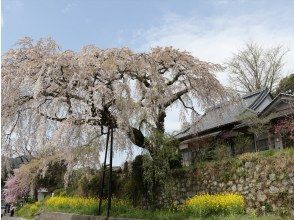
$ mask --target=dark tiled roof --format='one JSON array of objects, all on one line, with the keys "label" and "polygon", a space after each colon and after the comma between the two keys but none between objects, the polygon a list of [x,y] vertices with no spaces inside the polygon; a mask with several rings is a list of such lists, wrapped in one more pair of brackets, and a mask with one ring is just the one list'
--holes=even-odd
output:
[{"label": "dark tiled roof", "polygon": [[239,123],[239,115],[246,110],[248,110],[259,113],[255,111],[265,98],[269,95],[271,96],[268,89],[264,87],[264,89],[244,95],[240,101],[232,103],[226,102],[213,108],[209,110],[203,115],[194,123],[188,128],[186,128],[186,131],[180,133],[177,138],[184,140],[191,136],[199,134],[209,130],[231,124]]},{"label": "dark tiled roof", "polygon": [[[284,102],[289,103],[289,107],[288,108],[290,109],[290,113],[293,114],[294,112],[293,106],[294,104],[294,95],[290,94],[282,93],[280,93],[272,100],[270,104],[265,107],[258,115],[260,116],[264,116],[270,114],[270,109],[278,105],[279,103]],[[279,115],[275,115],[272,117],[276,117]]]},{"label": "dark tiled roof", "polygon": [[267,110],[278,102],[279,102],[284,99],[287,98],[289,98],[290,101],[293,102],[294,95],[285,93],[281,93],[277,95],[267,107],[262,110],[259,114],[260,115],[265,114],[263,113],[267,111]]}]

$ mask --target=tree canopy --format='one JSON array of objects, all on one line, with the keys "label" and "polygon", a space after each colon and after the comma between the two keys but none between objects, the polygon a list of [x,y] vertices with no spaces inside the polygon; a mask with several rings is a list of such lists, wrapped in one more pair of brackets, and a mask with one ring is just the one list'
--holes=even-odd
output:
[{"label": "tree canopy", "polygon": [[264,48],[256,43],[250,42],[245,44],[245,48],[241,50],[232,57],[226,64],[228,68],[230,80],[232,84],[238,91],[245,92],[252,92],[260,89],[266,87],[273,92],[275,88],[280,80],[282,71],[284,66],[284,57],[287,51],[283,46],[278,46],[270,48]]},{"label": "tree canopy", "polygon": [[290,74],[290,75],[285,77],[282,79],[281,80],[278,85],[276,90],[275,93],[277,96],[280,93],[294,94],[294,74]]},{"label": "tree canopy", "polygon": [[[4,152],[14,155],[16,154],[35,155],[64,160],[70,168],[76,165],[95,166],[99,157],[99,152],[103,150],[104,142],[105,126],[113,126],[116,130],[115,135],[116,147],[124,149],[133,144],[152,152],[153,145],[148,142],[148,135],[154,131],[164,132],[164,126],[167,109],[176,105],[184,111],[189,111],[197,117],[197,109],[204,109],[224,100],[227,96],[227,91],[215,77],[214,72],[223,68],[219,65],[199,60],[187,52],[168,47],[157,47],[148,52],[137,53],[127,48],[101,49],[91,45],[83,48],[78,52],[67,50],[63,52],[53,39],[41,39],[35,42],[29,38],[22,38],[16,46],[5,53],[2,59],[2,141]],[[193,105],[196,99],[197,108]]]}]

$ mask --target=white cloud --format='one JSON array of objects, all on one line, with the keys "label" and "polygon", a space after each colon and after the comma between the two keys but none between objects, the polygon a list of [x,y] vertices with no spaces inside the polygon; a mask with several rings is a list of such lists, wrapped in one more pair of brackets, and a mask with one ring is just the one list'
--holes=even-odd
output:
[{"label": "white cloud", "polygon": [[68,13],[74,8],[77,6],[77,3],[73,2],[69,2],[71,3],[67,3],[65,7],[62,9],[62,13],[66,14],[67,13]]},{"label": "white cloud", "polygon": [[[240,15],[236,17],[224,16],[206,18],[206,19],[196,16],[188,18],[181,17],[176,14],[166,14],[163,18],[161,25],[147,30],[141,30],[135,35],[136,40],[145,40],[141,46],[140,50],[148,50],[152,47],[159,46],[171,46],[191,52],[195,56],[203,60],[222,64],[236,52],[241,49],[246,41],[255,41],[266,47],[282,44],[290,50],[286,57],[285,74],[294,73],[294,28],[287,25],[293,16],[286,12],[279,14],[269,12],[259,13],[258,12],[248,15]],[[180,123],[178,120],[179,110],[176,108],[167,113],[166,124],[166,128],[169,132],[180,129]],[[227,73],[220,73],[217,76],[222,83],[228,84],[228,80]]]},{"label": "white cloud", "polygon": [[177,131],[181,129],[181,122],[180,122],[178,117],[180,113],[180,110],[178,108],[172,107],[174,108],[169,108],[167,112],[167,116],[165,120],[165,125],[166,131],[172,133],[172,132]]},{"label": "white cloud", "polygon": [[[281,44],[285,46],[290,50],[286,57],[285,75],[294,71],[294,28],[287,26],[292,16],[286,12],[283,15],[269,12],[265,13],[256,13],[248,15],[242,15],[235,17],[230,16],[212,17],[204,19],[199,17],[184,18],[174,14],[168,14],[164,16],[162,25],[150,29],[145,31],[141,31],[137,33],[137,38],[142,38],[146,41],[142,46],[141,50],[146,50],[151,47],[160,46],[173,46],[190,52],[195,56],[201,59],[206,60],[211,62],[222,63],[234,53],[241,49],[245,41],[255,41],[266,47],[275,46],[273,45]],[[217,76],[223,83],[227,84],[227,74],[223,73]]]}]

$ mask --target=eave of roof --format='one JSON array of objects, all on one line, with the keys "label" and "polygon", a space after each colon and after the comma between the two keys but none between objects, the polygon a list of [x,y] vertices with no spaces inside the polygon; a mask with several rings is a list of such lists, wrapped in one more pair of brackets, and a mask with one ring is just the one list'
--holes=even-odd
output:
[{"label": "eave of roof", "polygon": [[258,115],[259,116],[260,116],[266,113],[266,111],[268,111],[272,106],[277,104],[283,100],[283,98],[285,98],[289,97],[294,99],[294,95],[282,93],[279,94],[272,100],[270,104],[263,109]]},{"label": "eave of roof", "polygon": [[233,129],[235,126],[236,125],[240,123],[239,121],[233,121],[235,122],[225,124],[218,126],[205,130],[202,131],[197,133],[198,132],[191,134],[178,138],[178,140],[183,141],[188,139],[197,137],[208,134],[214,132],[216,132],[223,129],[229,129],[229,128]]},{"label": "eave of roof", "polygon": [[266,89],[267,91],[269,90],[265,87],[262,88],[256,91],[247,93],[241,97],[245,98],[244,99],[251,97],[259,93],[261,93],[265,91]]},{"label": "eave of roof", "polygon": [[211,137],[214,137],[220,134],[221,132],[222,131],[217,131],[215,132],[209,133],[204,135],[196,136],[189,139],[186,139],[187,142],[183,141],[183,143],[189,143],[191,141],[199,140]]}]

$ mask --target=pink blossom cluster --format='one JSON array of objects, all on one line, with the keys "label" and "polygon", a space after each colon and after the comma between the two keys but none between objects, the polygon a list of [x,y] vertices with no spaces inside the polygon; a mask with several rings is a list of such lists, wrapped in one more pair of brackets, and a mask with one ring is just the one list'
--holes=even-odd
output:
[{"label": "pink blossom cluster", "polygon": [[279,134],[289,134],[289,138],[293,140],[294,140],[294,118],[284,118],[286,119],[279,120],[274,126],[274,133]]},{"label": "pink blossom cluster", "polygon": [[9,177],[5,184],[4,189],[4,194],[5,202],[10,203],[18,201],[16,200],[28,194],[29,192],[29,187],[25,185],[21,184],[21,183],[17,175],[13,175]]}]

